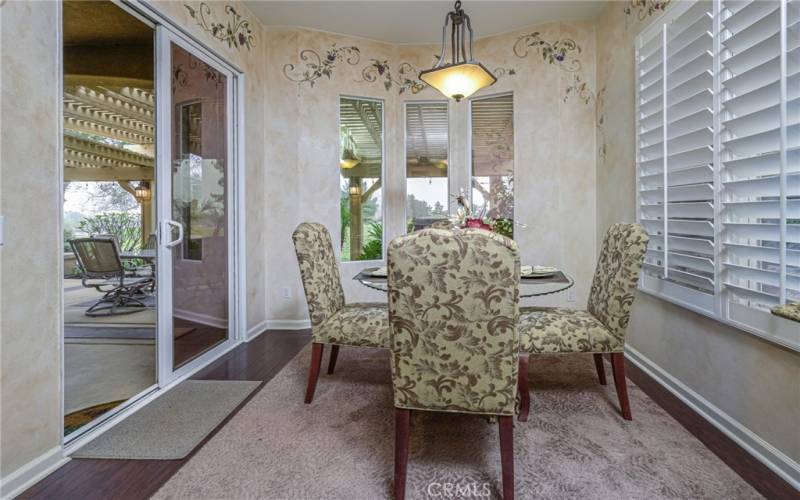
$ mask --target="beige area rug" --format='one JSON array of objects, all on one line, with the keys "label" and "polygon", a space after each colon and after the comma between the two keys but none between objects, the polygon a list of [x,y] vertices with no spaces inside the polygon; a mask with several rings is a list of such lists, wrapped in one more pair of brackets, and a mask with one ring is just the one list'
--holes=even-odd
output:
[{"label": "beige area rug", "polygon": [[[393,413],[388,354],[380,351],[343,347],[334,376],[321,375],[314,402],[309,406],[302,403],[310,352],[308,346],[253,398],[160,489],[155,498],[375,499],[392,497],[393,458]],[[515,490],[518,498],[643,499],[659,498],[730,499],[761,498],[752,488],[629,381],[634,422],[624,422],[618,414],[614,387],[598,385],[591,356],[579,356],[534,358],[531,363],[531,382],[534,389],[531,419],[526,423],[515,422]],[[501,489],[498,429],[481,417],[417,412],[412,416],[407,498],[441,498],[447,484],[483,498],[499,498]]]}]

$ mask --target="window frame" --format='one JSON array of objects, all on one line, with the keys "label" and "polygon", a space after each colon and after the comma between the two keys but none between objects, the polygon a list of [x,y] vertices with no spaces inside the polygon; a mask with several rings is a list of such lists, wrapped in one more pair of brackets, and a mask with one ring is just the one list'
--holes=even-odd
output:
[{"label": "window frame", "polygon": [[[512,124],[513,128],[512,141],[512,147],[514,156],[512,178],[516,175],[517,145],[517,119],[516,112],[515,95],[514,91],[509,90],[490,94],[469,97],[467,102],[468,106],[466,112],[467,117],[466,132],[466,143],[467,153],[466,157],[465,174],[468,181],[467,187],[467,191],[470,207],[473,207],[473,147],[472,106],[473,102],[495,98],[508,96],[512,96]],[[516,205],[517,197],[516,178],[512,187],[512,191],[514,199],[514,204],[512,220],[513,228],[516,224]]]},{"label": "window frame", "polygon": [[[714,126],[712,144],[713,151],[714,209],[714,294],[710,295],[676,284],[665,279],[641,274],[638,286],[640,291],[724,324],[795,351],[800,351],[800,330],[796,322],[730,300],[731,295],[723,285],[725,241],[723,230],[723,184],[720,178],[722,168],[721,159],[722,111],[721,100],[721,35],[723,7],[721,0],[712,0],[713,50],[712,70],[713,74],[713,122]],[[641,203],[640,152],[640,114],[639,55],[641,47],[660,33],[662,48],[667,40],[666,29],[672,21],[696,5],[699,0],[683,2],[674,2],[635,37],[633,62],[635,95],[634,108],[635,130],[633,139],[635,143],[633,163],[635,172],[636,221],[642,223]],[[785,110],[787,105],[786,89],[788,76],[786,69],[787,52],[785,43],[788,29],[786,25],[787,0],[777,0],[780,4],[782,24],[781,33],[781,135],[785,140],[787,123]],[[782,160],[781,171],[782,185],[786,178],[786,162]],[[781,157],[786,158],[787,143],[782,139]],[[781,194],[781,204],[786,206],[787,194],[783,188]],[[781,267],[785,268],[787,259],[783,256]],[[780,225],[785,229],[787,217],[781,217],[785,221]],[[665,193],[665,211],[668,204]],[[664,239],[668,238],[670,233],[664,233]],[[667,73],[666,61],[663,72]],[[669,188],[665,181],[664,191]],[[662,57],[666,59],[666,49]],[[781,241],[785,246],[785,236]],[[665,177],[667,171],[665,158]]]},{"label": "window frame", "polygon": [[[372,263],[385,261],[387,248],[386,242],[387,234],[387,215],[386,190],[386,127],[386,100],[380,98],[366,97],[349,94],[339,94],[337,102],[337,139],[340,145],[337,149],[338,155],[337,161],[340,159],[343,152],[341,149],[341,133],[342,121],[341,104],[343,99],[349,99],[381,103],[381,189],[382,201],[380,209],[382,229],[381,254],[380,259],[360,260],[352,260],[354,259],[343,260],[341,254],[341,239],[339,242],[339,260],[341,264],[362,263]],[[341,166],[336,170],[340,175],[339,184],[337,187],[337,193],[341,188]],[[338,219],[339,234],[341,235],[341,214],[339,214]]]},{"label": "window frame", "polygon": [[445,104],[447,108],[447,120],[448,124],[447,139],[447,158],[448,162],[447,169],[447,214],[452,217],[452,203],[450,203],[451,189],[452,138],[451,121],[452,117],[451,112],[451,101],[448,99],[421,99],[419,100],[409,100],[403,101],[403,112],[402,116],[403,128],[403,150],[402,154],[403,162],[403,218],[404,230],[403,234],[408,234],[407,224],[408,218],[408,169],[407,165],[408,159],[407,155],[408,149],[408,134],[407,115],[408,105],[431,104]]}]

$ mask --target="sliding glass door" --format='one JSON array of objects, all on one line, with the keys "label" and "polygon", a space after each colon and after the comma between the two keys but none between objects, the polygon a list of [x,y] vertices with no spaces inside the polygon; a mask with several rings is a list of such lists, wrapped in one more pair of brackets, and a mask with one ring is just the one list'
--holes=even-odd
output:
[{"label": "sliding glass door", "polygon": [[232,271],[234,267],[233,168],[232,134],[233,130],[232,108],[234,75],[198,48],[164,30],[159,36],[159,53],[168,70],[160,73],[169,76],[169,81],[159,81],[163,129],[159,143],[160,209],[160,262],[164,263],[158,274],[163,287],[159,337],[165,347],[161,351],[162,384],[177,377],[216,355],[232,343],[234,290]]}]

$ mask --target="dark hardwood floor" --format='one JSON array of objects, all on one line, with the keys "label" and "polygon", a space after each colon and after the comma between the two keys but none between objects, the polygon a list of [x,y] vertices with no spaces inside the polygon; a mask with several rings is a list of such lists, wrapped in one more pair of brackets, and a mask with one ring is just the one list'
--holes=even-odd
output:
[{"label": "dark hardwood floor", "polygon": [[[800,493],[770,469],[752,456],[647,374],[630,362],[626,362],[626,376],[710,450],[767,499],[789,499],[800,500]],[[636,419],[635,408],[633,418]]]},{"label": "dark hardwood floor", "polygon": [[[19,499],[143,499],[151,496],[193,456],[194,452],[183,460],[108,460],[74,459],[22,494]],[[781,478],[751,456],[744,450],[632,363],[627,362],[625,375],[730,467],[768,499],[799,499],[800,494]],[[274,377],[310,340],[309,332],[274,331],[265,333],[247,344],[241,345],[214,364],[193,378],[223,380],[261,380],[264,384]],[[202,442],[201,446],[217,432],[253,396],[255,392],[213,432]]]}]

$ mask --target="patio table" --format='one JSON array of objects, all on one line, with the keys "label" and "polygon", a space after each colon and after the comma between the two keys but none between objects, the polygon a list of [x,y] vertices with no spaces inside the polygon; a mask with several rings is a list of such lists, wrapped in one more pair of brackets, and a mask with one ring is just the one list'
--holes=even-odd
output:
[{"label": "patio table", "polygon": [[120,252],[120,258],[128,260],[137,259],[152,261],[156,259],[156,249],[145,249],[136,251]]}]

